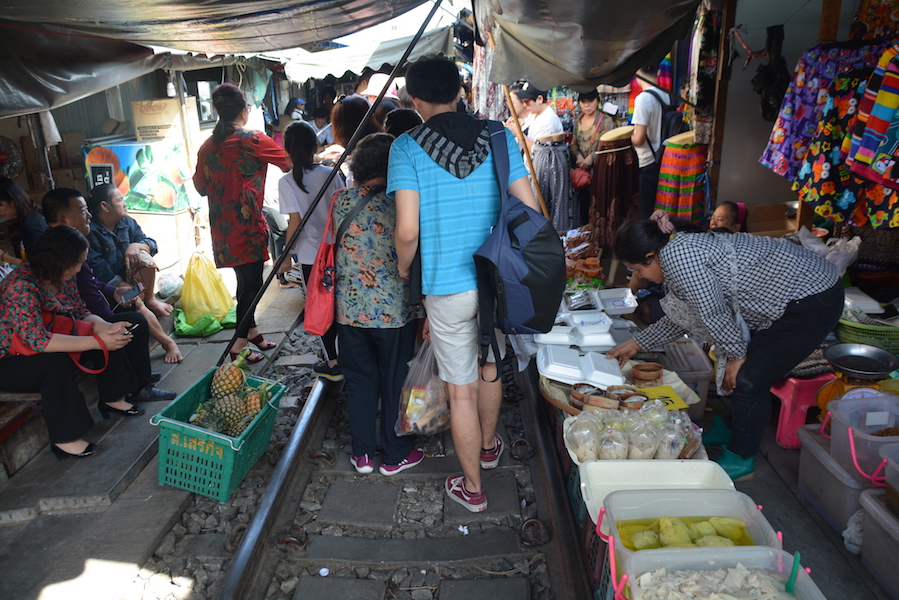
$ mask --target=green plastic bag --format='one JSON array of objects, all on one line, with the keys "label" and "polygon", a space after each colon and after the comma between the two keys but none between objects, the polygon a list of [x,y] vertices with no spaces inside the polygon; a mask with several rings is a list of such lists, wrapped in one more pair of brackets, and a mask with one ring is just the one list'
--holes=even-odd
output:
[{"label": "green plastic bag", "polygon": [[173,314],[176,335],[192,337],[203,337],[216,333],[224,328],[232,328],[236,327],[236,306],[233,306],[220,322],[210,315],[202,315],[195,325],[190,325],[187,321],[186,315],[182,309],[176,308]]}]

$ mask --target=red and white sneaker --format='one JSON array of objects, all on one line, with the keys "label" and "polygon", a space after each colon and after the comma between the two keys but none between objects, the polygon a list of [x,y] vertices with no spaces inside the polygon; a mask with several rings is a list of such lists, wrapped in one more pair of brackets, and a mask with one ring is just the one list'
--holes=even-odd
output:
[{"label": "red and white sneaker", "polygon": [[391,476],[418,465],[422,461],[425,456],[424,451],[417,449],[410,452],[405,459],[395,465],[382,464],[379,469],[380,473],[385,476]]},{"label": "red and white sneaker", "polygon": [[448,497],[458,503],[471,512],[481,512],[486,510],[487,506],[487,501],[486,496],[483,490],[477,493],[473,494],[465,490],[464,483],[465,480],[464,475],[449,476],[445,483],[445,489]]},{"label": "red and white sneaker", "polygon": [[374,469],[372,459],[366,454],[358,457],[354,455],[350,455],[350,461],[358,473],[363,474],[367,474],[372,473]]},{"label": "red and white sneaker", "polygon": [[495,433],[495,445],[493,449],[489,450],[481,450],[480,455],[480,465],[482,469],[492,469],[497,466],[504,449],[504,444],[501,436],[497,433]]}]

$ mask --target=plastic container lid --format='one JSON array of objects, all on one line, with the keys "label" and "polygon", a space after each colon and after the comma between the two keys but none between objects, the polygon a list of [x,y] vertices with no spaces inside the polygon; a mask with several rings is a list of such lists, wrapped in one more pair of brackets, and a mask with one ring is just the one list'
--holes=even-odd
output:
[{"label": "plastic container lid", "polygon": [[[744,546],[740,547],[690,548],[687,553],[680,549],[664,549],[636,552],[629,557],[626,564],[631,600],[641,600],[643,596],[642,590],[637,584],[637,579],[645,573],[664,568],[669,571],[682,570],[710,571],[734,567],[739,563],[750,569],[761,569],[778,573],[786,578],[790,575],[793,564],[793,556],[779,549],[761,546]],[[795,583],[794,594],[799,600],[826,600],[826,598],[805,570],[800,566]]]},{"label": "plastic container lid", "polygon": [[595,352],[589,352],[581,358],[583,381],[594,384],[604,389],[613,385],[620,385],[624,383],[624,378],[617,360]]},{"label": "plastic container lid", "polygon": [[600,310],[582,310],[570,312],[566,315],[565,319],[569,326],[580,327],[589,326],[595,331],[602,332],[606,332],[610,330],[612,326],[612,320],[606,313]]},{"label": "plastic container lid", "polygon": [[537,354],[537,365],[539,373],[550,379],[571,385],[577,383],[590,383],[604,389],[611,385],[620,385],[625,381],[616,359],[608,358],[601,354],[590,352],[581,357],[577,350],[560,346],[548,345],[539,348]]},{"label": "plastic container lid", "polygon": [[536,334],[534,336],[534,340],[537,344],[571,346],[572,342],[571,335],[572,327],[556,325],[548,333]]},{"label": "plastic container lid", "polygon": [[636,310],[637,304],[637,299],[629,288],[612,288],[593,292],[597,305],[603,309],[607,314],[612,315],[630,314]]},{"label": "plastic container lid", "polygon": [[582,350],[588,352],[603,352],[611,349],[616,345],[614,337],[609,332],[608,328],[603,325],[597,326],[580,326],[572,328],[570,335],[571,342]]}]

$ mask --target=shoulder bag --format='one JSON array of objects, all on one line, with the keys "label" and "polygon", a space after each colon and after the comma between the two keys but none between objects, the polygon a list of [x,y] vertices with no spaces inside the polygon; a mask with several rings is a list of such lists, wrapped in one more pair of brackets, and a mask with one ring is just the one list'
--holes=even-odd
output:
[{"label": "shoulder bag", "polygon": [[[91,369],[79,363],[83,352],[68,352],[69,355],[79,369],[89,374],[98,374],[104,371],[109,363],[109,355],[107,347],[99,335],[93,333],[93,323],[87,321],[76,319],[72,315],[55,313],[50,311],[42,311],[42,320],[50,333],[76,336],[92,336],[99,342],[104,358],[104,365],[98,369]],[[34,351],[23,342],[18,334],[14,332],[8,351],[8,355],[34,356],[42,351]]]}]

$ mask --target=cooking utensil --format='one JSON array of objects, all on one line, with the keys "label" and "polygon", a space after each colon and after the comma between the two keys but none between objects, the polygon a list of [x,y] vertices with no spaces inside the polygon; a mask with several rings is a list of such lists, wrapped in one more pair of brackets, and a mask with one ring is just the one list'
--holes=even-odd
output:
[{"label": "cooking utensil", "polygon": [[824,349],[824,357],[835,369],[848,376],[863,379],[870,379],[877,380],[885,378],[889,373],[899,368],[899,357],[887,351],[877,347],[858,343],[839,343]]}]

